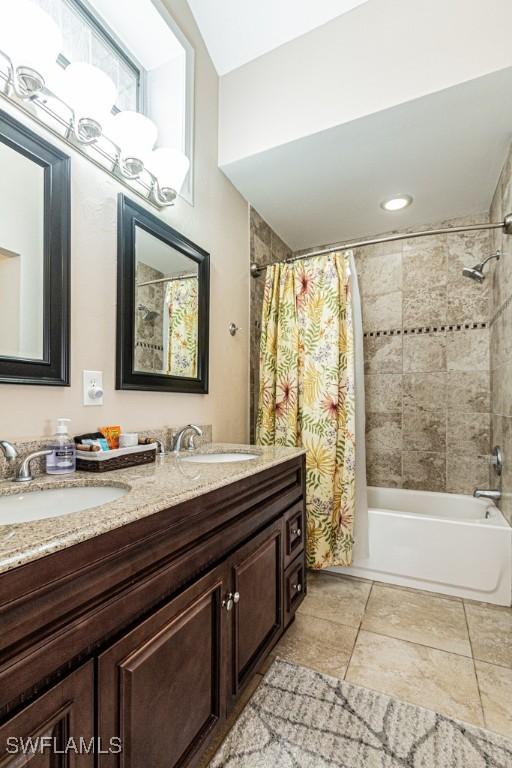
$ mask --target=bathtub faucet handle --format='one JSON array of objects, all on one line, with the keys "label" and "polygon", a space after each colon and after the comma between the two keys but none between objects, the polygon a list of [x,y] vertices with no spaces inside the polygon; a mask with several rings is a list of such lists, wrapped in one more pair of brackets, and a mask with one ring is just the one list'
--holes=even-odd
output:
[{"label": "bathtub faucet handle", "polygon": [[494,466],[495,471],[498,476],[501,476],[503,469],[503,455],[501,447],[495,446],[493,449],[491,457],[491,465]]}]

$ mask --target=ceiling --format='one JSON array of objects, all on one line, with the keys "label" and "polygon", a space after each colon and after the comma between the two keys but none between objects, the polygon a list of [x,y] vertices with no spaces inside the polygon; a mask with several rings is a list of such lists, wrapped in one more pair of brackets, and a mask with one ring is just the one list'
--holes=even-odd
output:
[{"label": "ceiling", "polygon": [[136,228],[136,245],[137,261],[144,263],[152,267],[166,277],[173,277],[193,273],[197,273],[197,264],[190,258],[181,253],[165,242],[138,226]]},{"label": "ceiling", "polygon": [[366,0],[322,0],[318,2],[306,0],[187,0],[190,6],[214,64],[220,76],[302,35],[363,4]]},{"label": "ceiling", "polygon": [[[222,166],[225,174],[291,248],[295,250],[448,219],[488,210],[512,135],[512,71],[512,67],[273,148]],[[398,193],[409,193],[415,198],[412,207],[391,214],[380,209],[380,201]]]}]

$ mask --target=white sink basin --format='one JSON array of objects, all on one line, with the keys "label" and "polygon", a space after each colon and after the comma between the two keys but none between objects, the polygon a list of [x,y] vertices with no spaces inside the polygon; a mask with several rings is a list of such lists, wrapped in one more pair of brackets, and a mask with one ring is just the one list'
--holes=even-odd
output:
[{"label": "white sink basin", "polygon": [[128,493],[128,489],[110,486],[91,486],[87,487],[72,487],[34,491],[24,491],[11,495],[0,496],[0,525],[20,523],[52,518],[98,506],[119,498]]},{"label": "white sink basin", "polygon": [[179,459],[184,462],[197,463],[219,463],[238,462],[252,460],[258,458],[259,454],[251,453],[223,453],[214,453],[196,454],[188,456],[183,456]]}]

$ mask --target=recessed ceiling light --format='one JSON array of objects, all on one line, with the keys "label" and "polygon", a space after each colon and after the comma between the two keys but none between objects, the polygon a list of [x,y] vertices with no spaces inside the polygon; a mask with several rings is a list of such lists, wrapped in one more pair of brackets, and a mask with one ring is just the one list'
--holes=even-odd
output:
[{"label": "recessed ceiling light", "polygon": [[398,211],[403,209],[407,207],[412,204],[413,200],[412,196],[408,195],[399,195],[392,198],[384,200],[380,205],[384,210],[389,211]]}]

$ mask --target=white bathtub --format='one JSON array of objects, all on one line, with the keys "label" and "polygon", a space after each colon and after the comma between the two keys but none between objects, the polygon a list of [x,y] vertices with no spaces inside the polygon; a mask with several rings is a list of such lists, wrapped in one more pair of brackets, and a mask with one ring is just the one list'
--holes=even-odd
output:
[{"label": "white bathtub", "polygon": [[508,606],[512,604],[512,529],[496,506],[491,502],[462,495],[371,487],[368,490],[369,514],[369,558],[355,560],[351,568],[337,568],[333,570],[355,576]]}]

